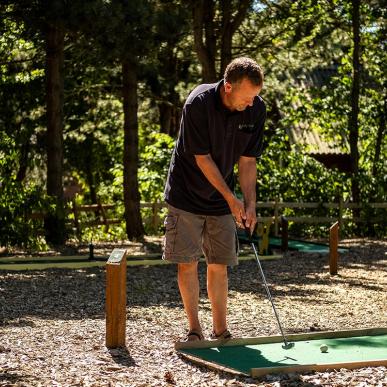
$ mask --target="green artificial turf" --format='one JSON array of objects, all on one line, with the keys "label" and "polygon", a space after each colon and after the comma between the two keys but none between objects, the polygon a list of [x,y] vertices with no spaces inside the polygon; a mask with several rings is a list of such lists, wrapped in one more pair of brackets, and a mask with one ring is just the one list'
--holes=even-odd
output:
[{"label": "green artificial turf", "polygon": [[[295,250],[303,252],[320,253],[329,253],[329,245],[311,242],[289,239],[288,242],[288,250]],[[281,248],[282,242],[281,238],[277,237],[269,237],[269,246],[276,248]],[[345,248],[338,248],[338,251],[342,253],[348,250]]]},{"label": "green artificial turf", "polygon": [[[317,364],[332,364],[387,359],[387,334],[371,336],[362,336],[341,338],[321,339],[301,341],[296,341],[294,347],[290,349],[282,349],[282,343],[269,343],[253,345],[224,346],[211,348],[189,349],[180,349],[182,353],[194,356],[210,362],[248,374],[252,368],[260,368]],[[323,353],[319,350],[322,344],[328,345],[328,353]]]},{"label": "green artificial turf", "polygon": [[[288,239],[288,249],[291,250],[304,252],[317,253],[329,253],[329,245],[321,243],[312,242],[300,240],[292,239]],[[282,239],[279,237],[269,237],[269,249],[281,249],[282,245]],[[241,242],[245,243],[249,243],[248,239],[244,233],[238,231],[238,238]],[[258,246],[260,238],[256,236],[253,236],[253,242]],[[345,252],[349,249],[341,247],[337,249],[341,253]]]}]

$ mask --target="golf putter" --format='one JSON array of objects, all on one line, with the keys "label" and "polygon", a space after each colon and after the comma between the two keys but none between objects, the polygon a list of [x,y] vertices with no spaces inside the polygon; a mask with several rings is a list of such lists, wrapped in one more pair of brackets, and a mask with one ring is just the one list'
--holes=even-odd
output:
[{"label": "golf putter", "polygon": [[272,297],[265,277],[259,258],[256,248],[251,236],[250,230],[246,227],[245,220],[242,219],[245,232],[246,235],[254,251],[255,256],[259,269],[263,282],[264,287],[266,291],[268,297],[270,301],[281,333],[283,340],[284,344],[282,346],[283,349],[288,349],[293,348],[295,344],[293,342],[289,342],[286,338],[284,334],[280,320],[274,304],[273,298]]}]

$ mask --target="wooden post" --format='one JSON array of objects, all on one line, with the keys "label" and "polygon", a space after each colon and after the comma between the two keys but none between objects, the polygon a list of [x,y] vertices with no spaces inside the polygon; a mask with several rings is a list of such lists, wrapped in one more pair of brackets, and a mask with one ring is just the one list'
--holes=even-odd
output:
[{"label": "wooden post", "polygon": [[80,226],[78,216],[78,211],[75,198],[73,198],[72,201],[72,208],[74,216],[74,223],[76,230],[76,234],[79,240],[81,237]]},{"label": "wooden post", "polygon": [[98,199],[98,208],[100,213],[102,217],[103,223],[105,226],[105,232],[107,233],[109,230],[109,225],[108,225],[106,213],[104,208],[101,202]]},{"label": "wooden post", "polygon": [[281,216],[281,248],[283,252],[286,252],[288,249],[288,220],[283,216]]},{"label": "wooden post", "polygon": [[89,260],[94,260],[94,246],[92,242],[92,239],[89,244]]},{"label": "wooden post", "polygon": [[114,249],[109,258],[106,265],[106,347],[110,348],[125,347],[126,345],[125,339],[126,331],[126,270],[127,266],[126,259],[127,252],[123,249]]},{"label": "wooden post", "polygon": [[333,275],[337,275],[338,270],[337,265],[338,267],[338,251],[339,229],[339,222],[335,222],[330,228],[329,245],[329,260],[330,274]]},{"label": "wooden post", "polygon": [[278,207],[279,198],[275,198],[274,215],[275,220],[274,221],[274,236],[277,237],[278,237],[279,233],[279,205]]},{"label": "wooden post", "polygon": [[342,195],[340,195],[339,200],[339,220],[338,218],[339,226],[339,232],[342,232],[343,228],[343,213],[344,203]]},{"label": "wooden post", "polygon": [[261,244],[262,249],[262,253],[261,251],[260,254],[265,255],[269,255],[269,241],[270,227],[273,221],[273,219],[269,219],[271,220],[266,221],[263,226],[262,241],[262,246]]}]

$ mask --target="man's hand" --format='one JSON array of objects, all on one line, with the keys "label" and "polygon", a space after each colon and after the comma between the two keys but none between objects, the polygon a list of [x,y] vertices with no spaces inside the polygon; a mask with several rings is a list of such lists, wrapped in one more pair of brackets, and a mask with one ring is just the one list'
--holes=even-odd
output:
[{"label": "man's hand", "polygon": [[243,228],[248,228],[251,234],[254,230],[257,222],[255,207],[255,203],[245,206],[245,204],[234,196],[228,201],[230,209],[238,227]]},{"label": "man's hand", "polygon": [[255,158],[241,157],[239,162],[240,174],[240,180],[245,202],[242,201],[235,197],[233,193],[227,185],[218,168],[212,158],[208,153],[207,155],[195,155],[195,159],[198,166],[211,184],[220,192],[227,202],[238,227],[243,228],[243,221],[245,221],[246,225],[252,232],[254,229],[256,223],[255,202],[255,189],[256,173]]},{"label": "man's hand", "polygon": [[257,176],[256,169],[256,159],[252,157],[247,157],[241,156],[239,160],[239,179],[241,187],[242,192],[244,197],[246,217],[245,226],[249,229],[251,234],[253,232],[256,224],[256,191],[255,193]]},{"label": "man's hand", "polygon": [[232,214],[238,227],[243,227],[243,223],[246,219],[246,213],[244,203],[233,195],[231,195],[229,199],[227,201],[230,208]]},{"label": "man's hand", "polygon": [[250,204],[252,205],[247,205],[246,208],[246,214],[245,227],[249,229],[250,230],[250,234],[252,234],[255,228],[256,222],[257,224],[256,212],[255,203]]}]

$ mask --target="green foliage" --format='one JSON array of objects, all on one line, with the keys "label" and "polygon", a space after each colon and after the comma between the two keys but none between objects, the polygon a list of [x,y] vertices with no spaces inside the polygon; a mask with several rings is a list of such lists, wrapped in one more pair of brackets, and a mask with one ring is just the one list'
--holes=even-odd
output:
[{"label": "green foliage", "polygon": [[39,226],[33,220],[28,218],[32,208],[40,210],[45,208],[42,192],[33,188],[29,189],[25,189],[21,184],[15,181],[10,181],[5,185],[1,184],[0,191],[0,245],[5,246],[18,246],[30,248],[41,248],[43,243],[36,235],[39,230]]},{"label": "green foliage", "polygon": [[[340,197],[349,191],[349,178],[344,174],[336,171],[328,170],[321,164],[297,148],[289,151],[287,147],[288,139],[283,127],[277,131],[257,164],[258,175],[257,188],[257,201],[307,202],[321,203],[326,202],[338,202]],[[328,210],[322,207],[315,209],[285,209],[280,213],[285,216],[313,216],[317,217],[338,216],[338,210]],[[290,231],[296,235],[313,236],[326,235],[326,227],[291,224]],[[259,216],[273,216],[273,209],[262,209]]]},{"label": "green foliage", "polygon": [[[159,132],[156,126],[150,127],[140,127],[140,134],[139,142],[140,165],[138,171],[139,190],[142,202],[147,202],[151,203],[163,201],[163,192],[169,165],[171,155],[174,144],[174,139],[167,135]],[[100,181],[97,191],[98,198],[104,203],[113,203],[116,207],[110,216],[119,219],[123,219],[124,210],[122,193],[123,177],[123,170],[122,163],[115,153],[111,161],[115,163],[109,170],[105,171],[107,177]],[[82,229],[82,238],[85,240],[96,240],[100,238],[111,240],[116,240],[124,235],[124,224],[110,226],[107,233],[104,226]],[[151,208],[142,208],[141,212],[145,223],[145,228],[147,233],[156,233],[161,232],[159,228],[155,229],[153,221],[153,214]],[[86,181],[78,174],[79,180],[86,190],[78,197],[79,204],[85,201],[88,194]],[[122,133],[114,139],[119,145],[122,141]],[[84,218],[80,218],[81,223],[88,220],[85,214]],[[159,212],[158,217],[163,218],[163,212]]]},{"label": "green foliage", "polygon": [[[139,188],[142,200],[146,202],[154,203],[163,201],[163,195],[165,183],[167,176],[169,164],[174,144],[174,139],[167,135],[156,131],[153,127],[151,130],[143,131],[140,140],[140,167],[138,172]],[[155,214],[151,208],[142,208],[142,218],[147,220],[144,224],[147,233],[160,233],[162,224],[158,220],[164,218],[166,210],[156,210]]]},{"label": "green foliage", "polygon": [[[109,217],[123,219],[123,123],[120,61],[128,57],[138,63],[139,89],[139,159],[138,180],[142,202],[161,202],[174,139],[160,132],[160,106],[173,106],[174,122],[178,123],[178,112],[185,97],[199,81],[201,70],[193,51],[193,34],[190,8],[182,1],[145,1],[95,0],[66,2],[59,0],[46,7],[45,1],[7,0],[0,7],[3,17],[0,21],[0,123],[0,244],[32,246],[42,242],[38,236],[41,223],[28,217],[32,211],[50,211],[54,205],[44,194],[45,178],[45,114],[44,33],[47,23],[60,22],[66,31],[65,43],[64,148],[64,181],[76,178],[84,191],[76,197],[79,205],[98,201],[117,205]],[[346,0],[323,1],[301,1],[279,0],[252,3],[248,16],[233,36],[233,56],[246,55],[256,58],[265,70],[265,86],[263,92],[269,111],[267,126],[273,135],[258,165],[257,200],[337,202],[340,197],[351,200],[351,184],[349,175],[327,169],[307,154],[311,149],[300,147],[291,150],[285,129],[305,124],[317,131],[323,138],[348,153],[348,128],[352,80],[351,2]],[[385,67],[386,62],[384,12],[381,0],[361,3],[361,59],[362,69],[359,123],[359,179],[362,202],[387,201],[385,189],[387,184],[385,128],[386,102]],[[84,227],[81,234],[84,240],[117,240],[125,237],[124,224],[108,227]],[[307,80],[316,68],[336,68],[336,72],[325,84],[313,85]],[[147,233],[155,233],[152,209],[142,208]],[[316,216],[337,215],[335,211],[319,208],[312,213]],[[366,207],[361,216],[380,216],[381,212]],[[312,211],[288,210],[287,215],[310,215]],[[318,234],[319,228],[302,226],[304,230],[294,230]],[[379,158],[376,150],[377,139],[382,132]],[[282,117],[275,117],[275,104],[281,109]],[[90,217],[84,213],[79,221],[90,221]],[[215,16],[220,21],[222,10],[220,6]],[[383,234],[383,230],[376,228],[371,232]]]},{"label": "green foliage", "polygon": [[81,240],[89,242],[101,241],[110,242],[118,242],[126,239],[126,234],[124,221],[123,223],[111,225],[107,228],[107,227],[103,225],[93,226],[86,226],[81,228],[82,235]]},{"label": "green foliage", "polygon": [[[83,193],[86,203],[94,203],[98,200],[106,200],[108,196],[108,192],[100,192],[103,186],[110,185],[115,176],[111,170],[116,165],[122,163],[122,146],[123,142],[122,129],[121,104],[113,95],[107,95],[103,98],[99,98],[95,104],[87,109],[83,116],[82,122],[78,122],[76,129],[66,128],[65,141],[65,162],[66,174],[69,178],[74,177],[78,179],[83,185],[84,190]],[[77,115],[76,111],[74,111],[74,120]]]},{"label": "green foliage", "polygon": [[169,163],[171,157],[174,144],[174,139],[167,135],[162,133],[160,133],[153,129],[152,131],[143,134],[140,138],[140,167],[138,172],[139,176],[139,186],[142,200],[148,202],[161,202],[165,183],[168,171]]},{"label": "green foliage", "polygon": [[258,162],[258,192],[259,200],[274,200],[276,197],[282,201],[295,202],[329,202],[338,200],[339,193],[345,193],[348,189],[347,185],[348,181],[344,174],[332,170],[328,170],[321,164],[309,156],[297,151],[287,152],[282,152],[278,149],[277,144],[273,141],[267,149],[266,152]]},{"label": "green foliage", "polygon": [[54,210],[53,202],[47,197],[40,187],[36,186],[30,186],[26,187],[21,183],[11,178],[9,179],[0,178],[0,245],[5,246],[17,246],[42,250],[46,247],[44,239],[39,236],[42,234],[42,219],[35,220],[31,216],[33,212],[43,213],[47,213]]}]

